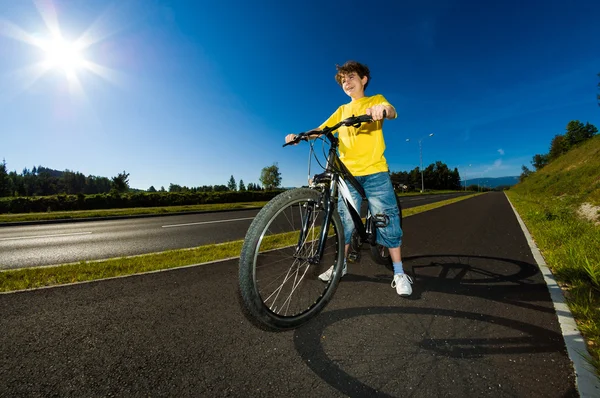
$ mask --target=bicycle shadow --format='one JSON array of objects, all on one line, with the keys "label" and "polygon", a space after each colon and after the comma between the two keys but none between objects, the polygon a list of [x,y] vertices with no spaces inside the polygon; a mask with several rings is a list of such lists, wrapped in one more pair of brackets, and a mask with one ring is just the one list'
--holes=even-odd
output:
[{"label": "bicycle shadow", "polygon": [[[294,343],[296,349],[307,366],[332,387],[347,396],[365,396],[386,397],[393,396],[383,391],[386,384],[375,379],[367,372],[358,377],[351,375],[368,366],[346,353],[352,351],[353,339],[368,333],[360,327],[374,327],[376,347],[367,354],[375,357],[374,366],[392,378],[399,372],[406,377],[405,368],[386,370],[396,363],[404,364],[420,377],[424,373],[442,369],[441,377],[456,378],[451,372],[443,373],[447,367],[456,368],[456,374],[484,374],[488,379],[499,380],[497,386],[505,385],[514,376],[502,363],[498,374],[484,372],[482,362],[497,362],[493,358],[508,358],[516,364],[525,356],[533,368],[540,354],[564,359],[566,355],[563,337],[559,333],[523,320],[510,319],[500,316],[456,310],[410,306],[404,307],[381,307],[349,308],[323,312],[319,317],[294,332]],[[414,279],[413,294],[408,300],[420,300],[430,292],[481,298],[548,314],[554,312],[547,288],[536,265],[523,261],[499,257],[472,255],[441,254],[405,257],[403,262],[407,273]],[[363,267],[352,267],[341,283],[391,283],[392,271],[380,272],[371,268],[376,264],[365,263]],[[390,388],[395,391],[402,390],[401,396],[430,395],[431,384],[438,383],[434,378],[423,376],[420,385],[413,385],[414,389]],[[573,382],[562,383],[563,391],[548,389],[546,393],[556,396],[578,396]],[[517,384],[498,389],[496,396],[519,395],[520,388]],[[334,338],[343,340],[339,345],[348,345],[337,350],[332,340],[324,337],[336,333],[336,329],[345,329]],[[349,331],[346,322],[358,323],[359,333]],[[478,387],[478,382],[466,376],[465,382]],[[392,330],[395,337],[391,338],[380,330]],[[437,391],[443,395],[454,395],[445,391]],[[550,388],[542,383],[535,388]],[[349,340],[343,338],[346,333],[353,337]],[[395,351],[391,355],[387,353],[391,346]],[[350,360],[344,360],[344,355],[349,356]],[[412,369],[416,363],[420,369]]]},{"label": "bicycle shadow", "polygon": [[[406,272],[413,280],[413,294],[405,300],[420,300],[425,292],[435,292],[467,296],[473,296],[535,310],[553,313],[554,309],[529,303],[547,300],[548,296],[548,290],[546,284],[534,279],[540,275],[539,266],[523,261],[499,257],[474,255],[437,254],[435,255],[409,256],[403,258],[404,267]],[[391,283],[392,277],[392,271],[367,275],[358,273],[349,268],[349,273],[342,279],[342,283],[368,282],[373,283]],[[367,266],[373,265],[385,270],[385,267],[374,263]],[[522,288],[527,285],[527,289]]]},{"label": "bicycle shadow", "polygon": [[[565,350],[561,335],[544,328],[508,318],[463,311],[433,308],[397,307],[364,307],[335,310],[324,313],[310,323],[294,331],[294,345],[305,365],[330,386],[346,396],[355,397],[429,396],[431,392],[430,380],[451,377],[455,384],[462,381],[457,379],[462,373],[465,383],[469,383],[474,396],[480,396],[477,392],[479,380],[473,380],[472,375],[482,375],[486,380],[480,388],[487,390],[487,385],[494,385],[495,391],[486,391],[488,395],[515,396],[514,386],[506,386],[505,369],[482,370],[482,363],[491,356],[515,358],[510,360],[517,364],[517,359],[527,354],[556,353]],[[440,324],[413,322],[411,326],[422,325],[405,332],[412,337],[417,336],[413,341],[403,340],[396,335],[387,338],[379,332],[376,347],[367,351],[371,358],[360,361],[348,361],[343,358],[354,348],[347,339],[339,343],[341,349],[326,347],[330,341],[325,338],[330,328],[335,328],[337,323],[354,322],[354,318],[371,317],[389,319],[394,316],[413,319],[425,317],[431,320],[437,320]],[[456,331],[469,330],[480,324],[486,324],[483,328],[497,328],[510,329],[513,333],[507,336],[492,337],[464,336]],[[380,381],[386,378],[407,377],[410,372],[418,374],[421,381],[408,387]],[[570,387],[563,390],[562,397],[579,396],[573,382]],[[460,323],[450,331],[445,330],[447,323],[438,321],[444,318]],[[437,392],[443,395],[456,395],[449,384],[447,389]],[[394,390],[395,396],[381,390]],[[376,323],[377,329],[381,326],[376,320],[367,323]],[[379,378],[373,377],[373,373],[378,373]],[[340,328],[348,329],[343,324]]]}]

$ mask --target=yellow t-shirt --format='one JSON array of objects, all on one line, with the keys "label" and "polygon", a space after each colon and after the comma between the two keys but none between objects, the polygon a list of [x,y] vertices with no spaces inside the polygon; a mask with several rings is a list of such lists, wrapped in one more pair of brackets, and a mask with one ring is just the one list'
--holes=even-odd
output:
[{"label": "yellow t-shirt", "polygon": [[[387,162],[384,156],[385,146],[382,129],[383,121],[377,121],[375,122],[362,124],[360,128],[342,126],[338,129],[339,147],[340,158],[351,173],[355,176],[363,176],[381,172],[388,172],[388,167]],[[364,115],[367,108],[376,105],[391,105],[382,95],[378,94],[370,97],[364,97],[360,99],[341,106],[318,128],[322,129],[327,126],[332,126],[348,117]]]}]

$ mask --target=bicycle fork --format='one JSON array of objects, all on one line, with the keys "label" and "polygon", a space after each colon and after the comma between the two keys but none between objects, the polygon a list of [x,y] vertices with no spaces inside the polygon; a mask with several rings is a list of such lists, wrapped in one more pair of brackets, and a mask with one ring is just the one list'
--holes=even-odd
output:
[{"label": "bicycle fork", "polygon": [[[334,208],[329,191],[325,190],[322,199],[318,202],[308,202],[305,204],[306,208],[305,216],[302,223],[294,257],[297,258],[306,260],[309,264],[319,264],[323,255],[326,241],[331,222],[332,213]],[[302,256],[301,252],[305,246],[307,238],[309,237],[309,230],[315,226],[316,216],[315,208],[319,207],[321,202],[325,207],[324,212],[324,216],[319,233],[317,251],[313,255],[308,257]]]}]

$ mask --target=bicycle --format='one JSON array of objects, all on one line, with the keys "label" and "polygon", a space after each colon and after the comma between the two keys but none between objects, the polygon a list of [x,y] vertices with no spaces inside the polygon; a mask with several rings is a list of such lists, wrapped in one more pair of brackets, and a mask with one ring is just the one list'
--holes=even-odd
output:
[{"label": "bicycle", "polygon": [[[295,139],[284,146],[306,141],[312,136],[328,139],[330,146],[324,173],[314,175],[307,188],[295,188],[279,194],[264,206],[254,219],[246,234],[240,257],[238,295],[243,314],[257,327],[271,331],[283,331],[301,326],[320,313],[332,298],[341,278],[345,249],[344,231],[341,219],[337,211],[338,195],[342,196],[355,225],[349,253],[359,253],[364,242],[370,243],[373,260],[393,270],[388,249],[376,242],[377,228],[387,225],[387,215],[373,215],[368,209],[364,223],[350,195],[347,184],[350,183],[365,200],[365,191],[348,170],[339,158],[337,152],[339,141],[333,134],[340,126],[358,126],[374,121],[369,115],[349,117],[331,127],[326,127],[319,132],[306,132],[298,134]],[[333,265],[333,276],[328,282],[319,281],[318,276]],[[402,223],[402,208],[396,195],[401,227]],[[314,153],[314,139],[310,144],[309,162]],[[352,259],[358,260],[359,254]]]}]

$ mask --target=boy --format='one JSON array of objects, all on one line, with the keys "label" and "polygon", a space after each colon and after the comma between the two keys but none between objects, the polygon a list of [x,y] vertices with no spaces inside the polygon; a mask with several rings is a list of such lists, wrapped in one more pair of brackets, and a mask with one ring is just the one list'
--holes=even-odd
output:
[{"label": "boy", "polygon": [[[337,82],[351,99],[350,103],[340,106],[315,132],[322,130],[325,126],[331,126],[348,117],[366,114],[371,116],[375,122],[364,124],[360,127],[340,127],[338,131],[340,159],[364,188],[370,209],[372,214],[385,214],[389,219],[388,225],[378,229],[378,243],[388,247],[394,268],[394,277],[391,285],[401,297],[412,295],[411,278],[404,273],[401,258],[401,245],[402,231],[399,224],[399,213],[386,159],[383,154],[385,149],[382,129],[385,110],[387,119],[395,119],[397,115],[395,109],[382,95],[366,96],[364,92],[370,80],[370,72],[367,66],[354,61],[348,61],[342,66],[336,65],[337,71],[335,78]],[[347,256],[354,224],[340,195],[338,209],[344,225],[345,243],[345,252]],[[355,203],[360,209],[362,198],[349,183],[349,188]],[[333,271],[333,266],[318,277],[325,282],[331,278]],[[291,141],[296,137],[293,133],[285,137],[286,143]],[[342,273],[343,277],[347,272],[347,264],[345,259]]]}]

